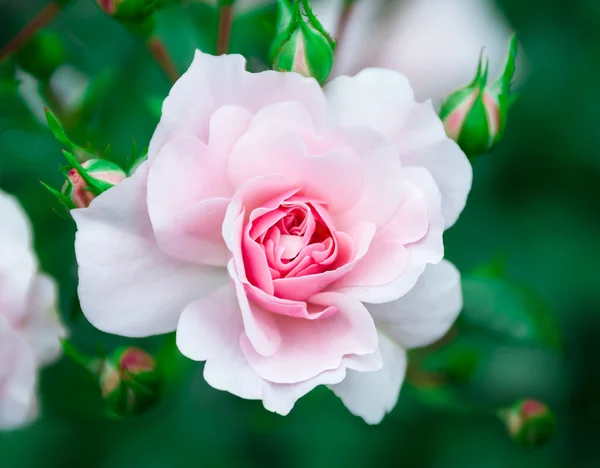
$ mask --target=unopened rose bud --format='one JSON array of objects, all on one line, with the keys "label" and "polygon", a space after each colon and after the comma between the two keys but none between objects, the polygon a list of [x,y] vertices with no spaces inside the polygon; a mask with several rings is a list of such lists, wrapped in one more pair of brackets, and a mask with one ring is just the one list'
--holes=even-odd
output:
[{"label": "unopened rose bud", "polygon": [[440,111],[440,117],[444,123],[445,129],[448,136],[456,141],[466,154],[471,158],[491,151],[501,139],[505,129],[509,108],[514,96],[511,95],[511,83],[514,75],[517,46],[517,40],[514,36],[511,41],[510,50],[503,74],[492,84],[488,86],[488,64],[483,55],[480,59],[477,73],[473,81],[467,86],[451,94],[442,105]]},{"label": "unopened rose bud", "polygon": [[[63,186],[62,193],[68,197],[77,208],[86,208],[98,194],[118,184],[126,178],[126,174],[120,167],[113,163],[105,160],[97,159],[91,159],[81,164],[82,171],[75,167],[71,168],[67,174],[67,180]],[[95,190],[91,189],[88,183],[92,179]],[[81,174],[83,170],[86,174]]]},{"label": "unopened rose bud", "polygon": [[131,347],[118,349],[102,362],[98,375],[101,391],[111,413],[119,417],[143,413],[155,405],[158,401],[161,395],[164,379],[162,372],[160,371],[154,358],[142,349]]},{"label": "unopened rose bud", "polygon": [[48,30],[41,30],[15,55],[18,66],[42,82],[47,82],[53,73],[64,61],[66,57],[66,51],[62,40],[59,35],[52,31]]},{"label": "unopened rose bud", "polygon": [[313,77],[320,82],[325,81],[331,72],[333,65],[335,43],[311,11],[308,1],[302,1],[278,0],[279,6],[278,23],[277,28],[278,32],[271,46],[270,54],[273,70],[295,72],[307,77]]},{"label": "unopened rose bud", "polygon": [[533,447],[542,445],[552,438],[555,432],[556,426],[553,413],[542,403],[536,400],[530,399],[525,399],[516,402],[511,406],[500,411],[499,416],[505,423],[511,438],[521,445],[528,447]]},{"label": "unopened rose bud", "polygon": [[120,22],[138,35],[146,37],[151,35],[154,26],[153,15],[163,4],[163,0],[95,0],[99,7],[107,14]]}]

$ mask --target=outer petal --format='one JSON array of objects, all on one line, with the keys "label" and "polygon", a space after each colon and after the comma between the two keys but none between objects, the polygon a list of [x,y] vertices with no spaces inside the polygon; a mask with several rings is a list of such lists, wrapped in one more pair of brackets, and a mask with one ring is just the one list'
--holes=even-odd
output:
[{"label": "outer petal", "polygon": [[330,120],[334,125],[353,126],[369,126],[387,135],[396,143],[403,166],[423,166],[432,173],[442,194],[442,213],[446,221],[446,228],[453,224],[464,207],[472,183],[472,169],[466,157],[457,144],[447,137],[442,124],[430,102],[419,104],[415,102],[410,84],[404,76],[391,70],[377,69],[365,69],[353,78],[341,77],[334,80],[326,87]]},{"label": "outer petal", "polygon": [[445,219],[446,228],[453,225],[464,208],[472,183],[472,167],[465,155],[456,143],[447,137],[442,123],[439,119],[430,101],[417,105],[412,108],[406,124],[396,136],[401,161],[406,166],[422,166],[429,170],[436,182],[442,195],[442,214]]},{"label": "outer petal", "polygon": [[273,384],[262,379],[248,364],[239,347],[239,338],[244,329],[238,302],[234,292],[230,286],[226,286],[215,293],[191,304],[182,314],[177,330],[177,345],[183,354],[194,360],[207,360],[204,370],[204,376],[209,385],[217,389],[227,391],[242,398],[262,400],[266,409],[284,415],[288,414],[297,400],[318,385],[338,383],[345,377],[346,373],[342,367],[319,375],[313,379],[292,385]]},{"label": "outer petal", "polygon": [[368,252],[355,268],[330,288],[350,295],[364,302],[373,303],[384,303],[396,300],[411,290],[425,269],[427,264],[439,262],[444,256],[443,235],[444,221],[440,214],[440,196],[439,191],[431,175],[423,168],[408,168],[403,171],[405,179],[405,198],[392,218],[376,235]]},{"label": "outer petal", "polygon": [[147,162],[131,177],[97,197],[88,208],[71,211],[78,227],[75,246],[79,270],[79,296],[84,313],[94,326],[106,332],[135,337],[166,333],[174,330],[179,316],[186,305],[213,290],[227,281],[224,269],[181,262],[170,257],[157,247],[147,213],[146,194]]},{"label": "outer petal", "polygon": [[12,429],[22,426],[30,421],[36,414],[36,403],[35,388],[37,377],[36,360],[34,354],[25,337],[10,327],[7,321],[0,314],[0,429]]},{"label": "outer petal", "polygon": [[363,356],[374,353],[377,348],[377,334],[371,318],[363,304],[347,296],[334,293],[321,293],[311,298],[310,302],[319,305],[336,307],[339,311],[338,315],[314,321],[278,316],[277,321],[281,335],[281,343],[275,354],[266,357],[256,353],[245,334],[240,341],[243,354],[254,370],[264,379],[274,383],[293,384],[311,379],[326,371],[338,369],[342,364],[344,356],[353,355]]},{"label": "outer petal", "polygon": [[48,275],[42,274],[37,276],[29,294],[26,319],[22,324],[23,332],[35,354],[38,366],[48,365],[56,361],[61,354],[60,338],[65,338],[67,333],[58,316],[57,303],[57,288],[55,280]]},{"label": "outer petal", "polygon": [[321,88],[314,79],[305,78],[295,73],[281,73],[270,71],[255,74],[246,72],[244,58],[239,55],[222,55],[217,57],[197,51],[192,64],[186,73],[177,81],[163,105],[161,120],[150,143],[149,158],[153,159],[162,146],[176,135],[193,135],[207,143],[210,116],[220,107],[230,105],[244,108],[253,113],[272,104],[289,101],[297,101],[305,107],[311,116],[312,121],[319,127],[324,125],[326,110],[325,100]]},{"label": "outer petal", "polygon": [[460,281],[460,273],[450,262],[443,260],[438,264],[428,266],[413,289],[404,296],[396,301],[384,304],[371,304],[367,306],[372,315],[379,330],[385,333],[401,346],[405,348],[411,348],[427,346],[441,338],[453,324],[462,309],[462,293]]},{"label": "outer petal", "polygon": [[379,424],[384,416],[393,409],[397,401],[406,370],[406,353],[383,334],[379,334],[379,345],[383,361],[383,367],[378,372],[368,372],[348,371],[346,378],[340,383],[329,387],[340,398],[345,405],[354,415],[362,417],[369,424]]},{"label": "outer petal", "polygon": [[37,269],[37,261],[33,252],[31,227],[24,211],[15,198],[0,191],[0,313],[10,318],[11,322],[18,321],[23,314],[27,296]]}]

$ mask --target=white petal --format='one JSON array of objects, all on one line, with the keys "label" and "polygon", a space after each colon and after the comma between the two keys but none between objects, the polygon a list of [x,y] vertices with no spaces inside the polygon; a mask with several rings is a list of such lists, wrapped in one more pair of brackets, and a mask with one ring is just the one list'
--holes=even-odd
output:
[{"label": "white petal", "polygon": [[33,281],[37,268],[37,261],[33,250],[31,228],[27,216],[15,198],[0,191],[0,313],[10,318],[12,323],[20,320],[24,312],[27,295]]},{"label": "white petal", "polygon": [[174,330],[181,313],[188,304],[212,291],[227,281],[225,269],[188,263],[171,258],[157,247],[151,227],[146,204],[147,162],[133,176],[100,195],[85,209],[72,210],[72,214],[78,226],[75,247],[79,270],[79,296],[83,312],[93,325],[103,331],[124,336],[137,337],[166,333]]},{"label": "white petal", "polygon": [[36,404],[35,390],[37,375],[35,356],[25,337],[11,327],[5,319],[0,315],[0,430],[18,428],[28,423],[35,416]]},{"label": "white petal", "polygon": [[345,405],[354,415],[362,417],[369,424],[379,424],[384,416],[392,410],[397,402],[401,386],[404,379],[406,368],[406,353],[383,334],[379,334],[379,344],[383,362],[381,370],[374,372],[347,371],[347,377],[340,383],[329,387],[342,401]]},{"label": "white petal", "polygon": [[445,334],[455,321],[462,308],[462,294],[459,271],[448,261],[442,260],[439,264],[429,265],[416,284],[414,288],[401,298],[393,302],[382,304],[367,304],[367,308],[371,313],[379,330],[386,334],[404,348],[412,348],[426,346],[438,340]]},{"label": "white petal", "polygon": [[57,285],[53,278],[44,274],[40,274],[36,278],[30,291],[26,317],[23,327],[23,332],[27,338],[36,356],[38,366],[48,365],[56,361],[61,353],[60,338],[66,337],[67,333],[58,316],[57,301]]}]

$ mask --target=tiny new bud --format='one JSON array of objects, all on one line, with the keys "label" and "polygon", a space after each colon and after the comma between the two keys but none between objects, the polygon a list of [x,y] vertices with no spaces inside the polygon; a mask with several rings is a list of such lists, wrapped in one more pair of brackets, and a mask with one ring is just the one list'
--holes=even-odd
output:
[{"label": "tiny new bud", "polygon": [[[86,208],[97,195],[121,182],[126,178],[126,174],[120,167],[113,163],[105,160],[97,159],[90,159],[79,166],[71,168],[67,174],[67,180],[62,189],[62,193],[70,199],[76,208]],[[90,187],[90,179],[91,179],[93,187]]]},{"label": "tiny new bud", "polygon": [[146,411],[155,405],[161,396],[164,379],[162,372],[160,371],[154,358],[142,349],[131,347],[119,349],[106,358],[99,369],[98,376],[102,395],[107,403],[110,413],[118,417],[140,414]]},{"label": "tiny new bud", "polygon": [[292,2],[288,0],[278,0],[279,6],[278,13],[277,34],[272,43],[270,55],[273,70],[295,72],[307,77],[313,77],[320,82],[325,81],[331,72],[333,66],[335,43],[312,12],[307,0]]},{"label": "tiny new bud", "polygon": [[518,401],[509,407],[499,411],[499,417],[503,420],[506,425],[511,438],[519,444],[526,447],[534,447],[542,445],[552,438],[556,429],[555,419],[553,413],[542,403],[536,400],[530,399],[526,399]]},{"label": "tiny new bud", "polygon": [[491,151],[501,139],[505,129],[509,109],[514,97],[511,93],[511,83],[514,75],[517,46],[517,38],[513,36],[510,46],[510,50],[504,71],[500,77],[492,84],[488,86],[488,64],[482,53],[475,78],[469,85],[451,94],[442,105],[440,109],[440,117],[443,122],[447,135],[456,141],[466,154],[471,158]]},{"label": "tiny new bud", "polygon": [[16,54],[15,58],[18,65],[24,70],[29,73],[42,82],[47,82],[55,70],[65,61],[66,53],[63,42],[59,35],[52,31],[48,30],[41,30]]}]

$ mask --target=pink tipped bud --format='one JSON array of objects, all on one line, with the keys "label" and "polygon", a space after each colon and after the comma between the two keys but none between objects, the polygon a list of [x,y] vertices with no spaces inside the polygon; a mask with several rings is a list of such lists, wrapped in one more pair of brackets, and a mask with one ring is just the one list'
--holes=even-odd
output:
[{"label": "pink tipped bud", "polygon": [[102,394],[108,405],[110,412],[119,417],[129,415],[138,414],[147,410],[156,404],[160,397],[164,378],[158,367],[154,358],[142,349],[131,347],[120,349],[104,360],[99,372],[99,381]]},{"label": "pink tipped bud", "polygon": [[505,423],[511,438],[521,445],[529,447],[538,446],[544,444],[554,435],[555,429],[555,421],[553,413],[549,410],[547,406],[536,400],[528,399],[518,401],[509,407],[504,409],[499,412],[500,417]]},{"label": "pink tipped bud", "polygon": [[[87,175],[94,183],[95,187],[101,192],[106,190],[116,185],[125,179],[126,174],[120,167],[115,164],[105,160],[91,159],[81,164]],[[96,195],[90,188],[78,168],[71,168],[67,174],[67,180],[62,190],[63,194],[70,198],[74,205],[78,208],[87,208]]]},{"label": "pink tipped bud", "polygon": [[506,124],[508,112],[513,96],[510,89],[511,82],[515,69],[516,49],[517,45],[516,38],[512,38],[510,50],[504,72],[500,78],[492,84],[488,84],[488,66],[482,54],[476,76],[471,84],[451,94],[441,106],[440,113],[447,135],[456,141],[466,154],[471,157],[486,153],[492,150],[501,139]]}]

